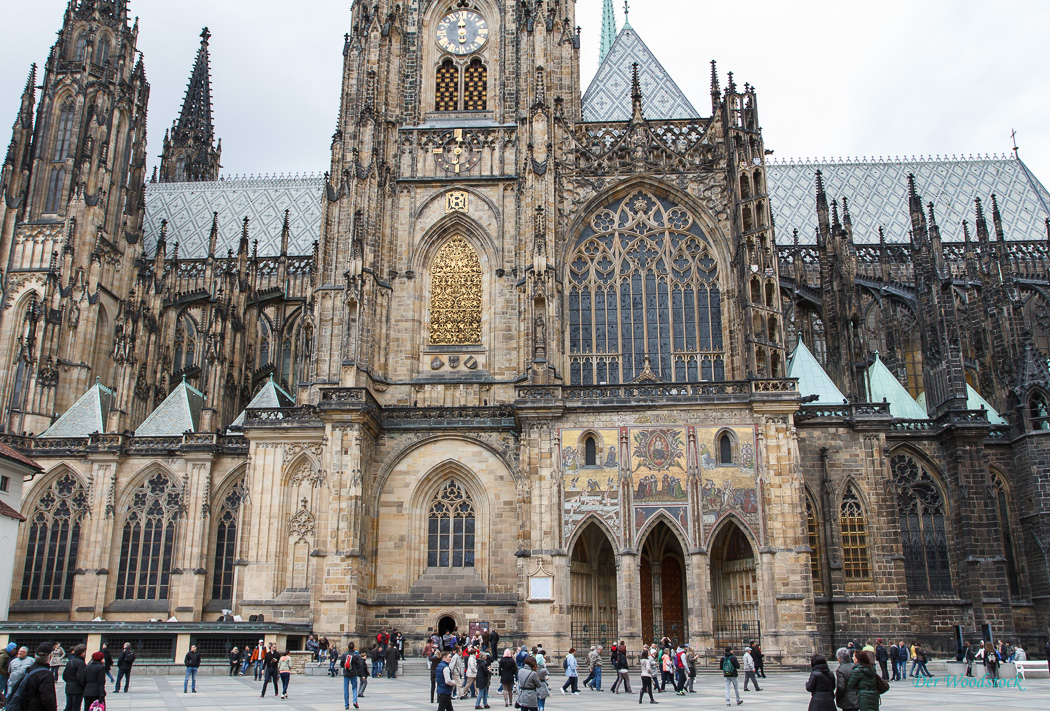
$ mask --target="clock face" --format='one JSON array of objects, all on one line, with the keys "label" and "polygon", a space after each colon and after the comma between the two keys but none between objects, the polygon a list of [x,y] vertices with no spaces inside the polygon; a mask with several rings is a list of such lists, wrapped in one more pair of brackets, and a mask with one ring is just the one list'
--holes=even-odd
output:
[{"label": "clock face", "polygon": [[486,22],[480,15],[471,11],[462,10],[450,13],[438,23],[436,34],[437,43],[445,51],[455,55],[467,55],[480,49],[486,42],[490,31]]}]

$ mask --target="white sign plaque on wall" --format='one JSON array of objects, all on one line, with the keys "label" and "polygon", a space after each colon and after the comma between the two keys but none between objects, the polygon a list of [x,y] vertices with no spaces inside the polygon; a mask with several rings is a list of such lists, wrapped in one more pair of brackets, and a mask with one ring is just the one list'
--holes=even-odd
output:
[{"label": "white sign plaque on wall", "polygon": [[546,601],[553,600],[553,578],[544,576],[542,577],[532,577],[529,579],[530,583],[530,591],[529,599],[532,601]]}]

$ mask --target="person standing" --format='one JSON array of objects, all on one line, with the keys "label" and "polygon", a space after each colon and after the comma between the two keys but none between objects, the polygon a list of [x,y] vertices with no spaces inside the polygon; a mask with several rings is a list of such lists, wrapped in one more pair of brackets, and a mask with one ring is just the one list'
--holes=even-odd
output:
[{"label": "person standing", "polygon": [[498,645],[500,638],[500,636],[497,629],[492,629],[489,634],[490,653],[493,660],[498,659]]},{"label": "person standing", "polygon": [[965,665],[966,673],[966,677],[973,677],[973,672],[972,672],[975,656],[972,645],[969,640],[964,642],[963,649],[963,661]]},{"label": "person standing", "polygon": [[328,675],[334,678],[339,676],[338,665],[340,657],[338,644],[331,642],[328,647],[327,650],[329,666]]},{"label": "person standing", "polygon": [[739,694],[738,678],[740,666],[740,662],[733,653],[731,648],[727,647],[723,656],[720,662],[720,667],[722,671],[725,685],[725,698],[727,707],[731,705],[731,698],[730,694],[731,688],[735,693],[737,705],[744,703]]},{"label": "person standing", "polygon": [[196,645],[191,645],[190,649],[185,656],[184,661],[186,671],[184,679],[184,694],[187,693],[192,681],[192,693],[196,693],[196,676],[201,663],[201,655],[198,653]]},{"label": "person standing", "polygon": [[505,703],[505,707],[511,706],[513,702],[513,698],[514,686],[518,668],[511,649],[507,648],[499,662],[498,667],[498,672],[503,696]]},{"label": "person standing", "polygon": [[449,662],[449,673],[457,689],[457,696],[462,696],[462,693],[466,686],[463,680],[463,662],[462,651],[458,644],[453,646],[452,650],[452,656]]},{"label": "person standing", "polygon": [[767,678],[764,669],[764,654],[762,651],[760,643],[752,643],[752,654],[755,664],[756,675],[762,678]]},{"label": "person standing", "polygon": [[64,711],[79,711],[82,705],[84,694],[83,686],[80,680],[80,674],[86,665],[84,657],[86,650],[86,645],[77,645],[72,650],[61,677],[65,683],[66,706]]},{"label": "person standing", "polygon": [[[281,683],[281,699],[288,699],[288,688],[291,674],[290,655],[287,650],[278,658],[278,672]],[[324,652],[327,653],[327,645]]]},{"label": "person standing", "polygon": [[450,663],[454,656],[452,651],[446,650],[442,653],[441,660],[435,668],[437,700],[437,711],[455,711],[452,702],[452,698],[456,690],[456,685],[450,669]]},{"label": "person standing", "polygon": [[35,662],[35,658],[28,655],[28,648],[24,646],[18,648],[17,657],[11,660],[9,668],[9,691],[17,682]]},{"label": "person standing", "polygon": [[274,690],[274,697],[278,696],[279,691],[278,684],[279,673],[278,675],[279,660],[280,656],[272,644],[271,649],[266,651],[263,660],[263,668],[264,670],[262,690],[259,698],[264,698],[269,684],[272,682]]},{"label": "person standing", "polygon": [[89,709],[94,702],[98,701],[104,704],[106,695],[106,680],[104,661],[104,655],[99,650],[91,655],[91,662],[81,669],[78,676],[83,692],[84,710]]},{"label": "person standing", "polygon": [[371,677],[375,678],[379,675],[380,665],[380,650],[379,643],[377,642],[372,645],[370,652],[371,668]]},{"label": "person standing", "polygon": [[805,685],[806,690],[811,693],[811,699],[807,711],[836,711],[835,699],[836,681],[829,668],[823,655],[815,654],[811,658],[811,674]]},{"label": "person standing", "polygon": [[61,644],[56,642],[53,646],[49,659],[49,665],[54,679],[57,683],[59,676],[59,669],[64,665],[65,661],[66,653]]},{"label": "person standing", "polygon": [[898,656],[897,661],[899,669],[899,677],[901,681],[906,680],[907,676],[907,666],[909,658],[909,651],[906,643],[902,640],[898,646]]},{"label": "person standing", "polygon": [[491,708],[488,703],[489,689],[491,684],[492,674],[491,665],[492,661],[490,656],[487,651],[482,651],[477,661],[477,673],[475,681],[477,692],[477,701],[475,707],[477,709],[487,709]]},{"label": "person standing", "polygon": [[675,690],[677,695],[685,695],[686,677],[686,649],[687,645],[684,647],[677,647],[674,658],[675,678]]},{"label": "person standing", "polygon": [[697,670],[697,655],[690,647],[690,645],[686,644],[687,653],[686,658],[688,679],[687,684],[687,691],[690,693],[696,693],[694,686]]},{"label": "person standing", "polygon": [[990,642],[986,642],[984,652],[984,664],[986,668],[986,676],[992,679],[993,683],[993,687],[997,687],[998,672],[1000,664],[1000,660],[994,645]]},{"label": "person standing", "polygon": [[352,665],[352,669],[356,670],[355,676],[358,684],[357,693],[357,699],[363,698],[370,678],[368,662],[365,657],[359,650],[353,649]]},{"label": "person standing", "polygon": [[749,647],[745,649],[742,664],[742,668],[745,674],[744,688],[745,692],[749,690],[748,686],[751,681],[757,691],[762,691],[758,684],[754,661],[752,654],[752,649]]},{"label": "person standing", "polygon": [[17,653],[18,645],[11,641],[7,646],[0,654],[0,692],[6,696],[7,691],[10,663]]},{"label": "person standing", "polygon": [[880,703],[880,694],[878,690],[878,679],[873,665],[874,661],[872,652],[861,651],[856,654],[857,661],[851,673],[848,684],[849,690],[855,692],[858,696],[858,707],[860,711],[878,711]]},{"label": "person standing", "polygon": [[136,655],[130,643],[125,642],[121,653],[117,661],[117,672],[114,693],[119,693],[121,680],[124,679],[124,693],[128,692],[129,683],[132,669],[136,659]]},{"label": "person standing", "polygon": [[874,653],[874,658],[878,663],[881,670],[883,680],[889,681],[889,675],[887,667],[888,653],[882,638],[877,638]]},{"label": "person standing", "polygon": [[259,681],[263,675],[264,662],[267,651],[264,640],[260,639],[257,645],[253,650],[249,661],[254,668],[254,680]]},{"label": "person standing", "polygon": [[442,651],[440,648],[440,639],[437,645],[433,644],[433,639],[430,645],[429,653],[427,655],[427,666],[430,679],[430,703],[435,703],[436,684],[437,680],[436,674],[438,665],[442,659]]},{"label": "person standing", "polygon": [[578,663],[575,654],[575,649],[573,646],[569,651],[564,661],[564,667],[566,680],[561,689],[562,694],[566,694],[566,689],[571,687],[573,695],[579,695],[578,680]]},{"label": "person standing", "polygon": [[856,691],[848,689],[848,683],[854,667],[852,654],[847,648],[838,649],[837,656],[839,665],[835,672],[836,682],[836,705],[844,711],[856,711],[859,706],[859,700]]},{"label": "person standing", "polygon": [[25,670],[24,674],[10,680],[11,686],[10,691],[13,695],[20,679],[23,688],[22,695],[22,708],[28,710],[39,709],[43,711],[57,710],[56,680],[50,670],[50,659],[54,648],[50,643],[44,642],[37,647],[35,657],[31,665]]},{"label": "person standing", "polygon": [[899,679],[897,658],[898,660],[899,649],[897,643],[892,643],[888,650],[888,659],[892,671],[890,681],[898,681]]},{"label": "person standing", "polygon": [[658,686],[660,692],[665,691],[667,682],[672,679],[672,663],[671,650],[665,647],[662,652],[660,658],[660,663],[661,673]]},{"label": "person standing", "polygon": [[517,704],[521,711],[539,711],[539,690],[542,683],[537,670],[537,664],[534,657],[529,656],[524,659],[524,665],[518,673],[518,686],[519,690]]},{"label": "person standing", "polygon": [[643,647],[640,657],[640,667],[641,689],[639,697],[639,704],[641,704],[646,693],[648,693],[651,705],[657,703],[653,695],[653,677],[655,673],[655,663],[650,649]]},{"label": "person standing", "polygon": [[390,644],[386,647],[385,654],[385,663],[388,678],[395,679],[397,675],[400,654],[398,649],[394,644]]}]

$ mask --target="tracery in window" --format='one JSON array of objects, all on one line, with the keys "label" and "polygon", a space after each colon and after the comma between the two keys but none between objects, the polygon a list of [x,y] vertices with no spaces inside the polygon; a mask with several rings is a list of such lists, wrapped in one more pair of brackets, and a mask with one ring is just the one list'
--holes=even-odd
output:
[{"label": "tracery in window", "polygon": [[812,584],[815,595],[824,595],[824,590],[821,563],[823,553],[821,543],[820,529],[813,505],[810,498],[806,495],[806,516],[808,545],[811,549],[810,560]]},{"label": "tracery in window", "polygon": [[448,59],[439,66],[436,73],[436,84],[435,111],[443,112],[459,110],[459,71],[452,60]]},{"label": "tracery in window", "polygon": [[156,472],[133,493],[125,515],[121,541],[119,570],[117,576],[116,599],[167,600],[179,520],[183,503],[181,488],[163,472]]},{"label": "tracery in window", "polygon": [[464,109],[468,111],[483,111],[487,109],[487,69],[479,58],[475,58],[466,69],[464,73]]},{"label": "tracery in window", "polygon": [[66,472],[57,478],[40,497],[28,517],[28,531],[21,591],[21,600],[71,600],[78,552],[82,521],[88,510],[88,500],[84,488],[73,474]]},{"label": "tracery in window", "polygon": [[848,590],[852,583],[864,583],[871,580],[869,541],[866,528],[866,517],[860,500],[852,487],[847,487],[842,499],[840,511],[840,522],[842,541],[843,571]]},{"label": "tracery in window", "polygon": [[196,323],[192,316],[184,312],[177,318],[174,345],[174,372],[178,373],[193,367],[196,363],[196,356],[199,350],[198,339],[198,331]]},{"label": "tracery in window", "polygon": [[896,489],[907,586],[910,594],[952,594],[952,588],[944,516],[944,506],[942,493],[930,473],[913,458],[906,454],[898,454],[891,459],[891,474]]},{"label": "tracery in window", "polygon": [[69,157],[73,128],[73,124],[75,109],[75,102],[71,99],[67,99],[63,104],[57,120],[54,141],[54,151],[51,162],[63,162]]},{"label": "tracery in window", "polygon": [[61,206],[61,198],[64,185],[65,171],[64,167],[59,166],[52,168],[49,174],[48,186],[46,195],[44,211],[48,213],[57,213]]},{"label": "tracery in window", "polygon": [[1013,523],[1010,513],[1007,488],[1005,482],[1001,476],[993,471],[992,480],[996,495],[996,512],[998,516],[998,528],[1001,532],[1008,579],[1010,587],[1011,595],[1016,597],[1021,595],[1020,579],[1018,574],[1013,539],[1012,540]]},{"label": "tracery in window", "polygon": [[237,523],[241,506],[245,498],[245,483],[242,479],[229,492],[223,500],[218,516],[212,589],[213,600],[233,601],[233,567],[236,555],[237,534],[238,530]]},{"label": "tracery in window", "polygon": [[74,55],[73,57],[74,61],[84,61],[86,56],[87,36],[86,32],[78,36],[75,43]]},{"label": "tracery in window", "polygon": [[479,255],[464,238],[457,236],[447,241],[438,252],[431,267],[430,324],[430,345],[475,345],[481,342],[482,279]]},{"label": "tracery in window", "polygon": [[1050,429],[1050,408],[1048,405],[1047,399],[1041,392],[1037,391],[1032,393],[1028,400],[1029,410],[1029,419],[1033,430],[1045,430]]},{"label": "tracery in window", "polygon": [[473,568],[475,563],[474,551],[476,522],[474,504],[464,488],[454,481],[448,481],[432,499],[428,516],[428,568]]},{"label": "tracery in window", "polygon": [[110,53],[110,43],[107,39],[103,38],[99,40],[99,44],[96,53],[95,64],[102,66],[104,66],[108,61]]},{"label": "tracery in window", "polygon": [[571,384],[615,384],[633,381],[645,372],[647,356],[652,374],[661,380],[675,382],[721,381],[725,379],[721,293],[712,246],[692,215],[684,208],[640,190],[596,213],[584,230],[569,261],[567,298],[569,367]]}]

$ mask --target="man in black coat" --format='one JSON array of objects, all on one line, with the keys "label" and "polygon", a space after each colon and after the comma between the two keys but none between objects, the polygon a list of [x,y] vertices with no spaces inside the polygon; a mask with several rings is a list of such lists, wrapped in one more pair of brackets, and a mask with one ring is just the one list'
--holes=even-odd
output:
[{"label": "man in black coat", "polygon": [[392,679],[396,678],[396,674],[398,669],[398,663],[399,653],[397,647],[393,644],[389,644],[386,649],[385,654],[386,669],[388,678]]},{"label": "man in black coat", "polygon": [[123,691],[127,694],[130,679],[131,671],[136,658],[136,655],[130,643],[126,642],[120,655],[118,658],[117,665],[118,670],[115,685],[114,693],[120,693],[120,684],[122,677],[124,681],[124,687]]},{"label": "man in black coat", "polygon": [[882,638],[876,639],[875,657],[879,664],[882,674],[882,678],[887,681],[889,681],[889,677],[887,665],[887,661],[889,657],[886,647],[884,646]]},{"label": "man in black coat", "polygon": [[82,669],[79,674],[79,679],[83,688],[84,707],[88,709],[94,701],[101,701],[104,705],[106,693],[106,678],[103,654],[99,652],[94,652],[91,658],[91,662]]},{"label": "man in black coat", "polygon": [[500,635],[496,629],[492,629],[489,634],[489,638],[491,653],[493,659],[500,659],[500,654],[498,648],[498,644],[500,639]]},{"label": "man in black coat", "polygon": [[82,705],[84,690],[79,675],[86,665],[84,658],[86,651],[86,645],[78,645],[73,648],[63,671],[62,677],[65,684],[66,703],[65,711],[79,711]]},{"label": "man in black coat", "polygon": [[45,642],[39,645],[36,650],[34,663],[26,670],[25,675],[21,682],[24,687],[22,698],[23,702],[22,711],[57,711],[56,680],[50,672],[50,657],[53,650],[53,644]]}]

